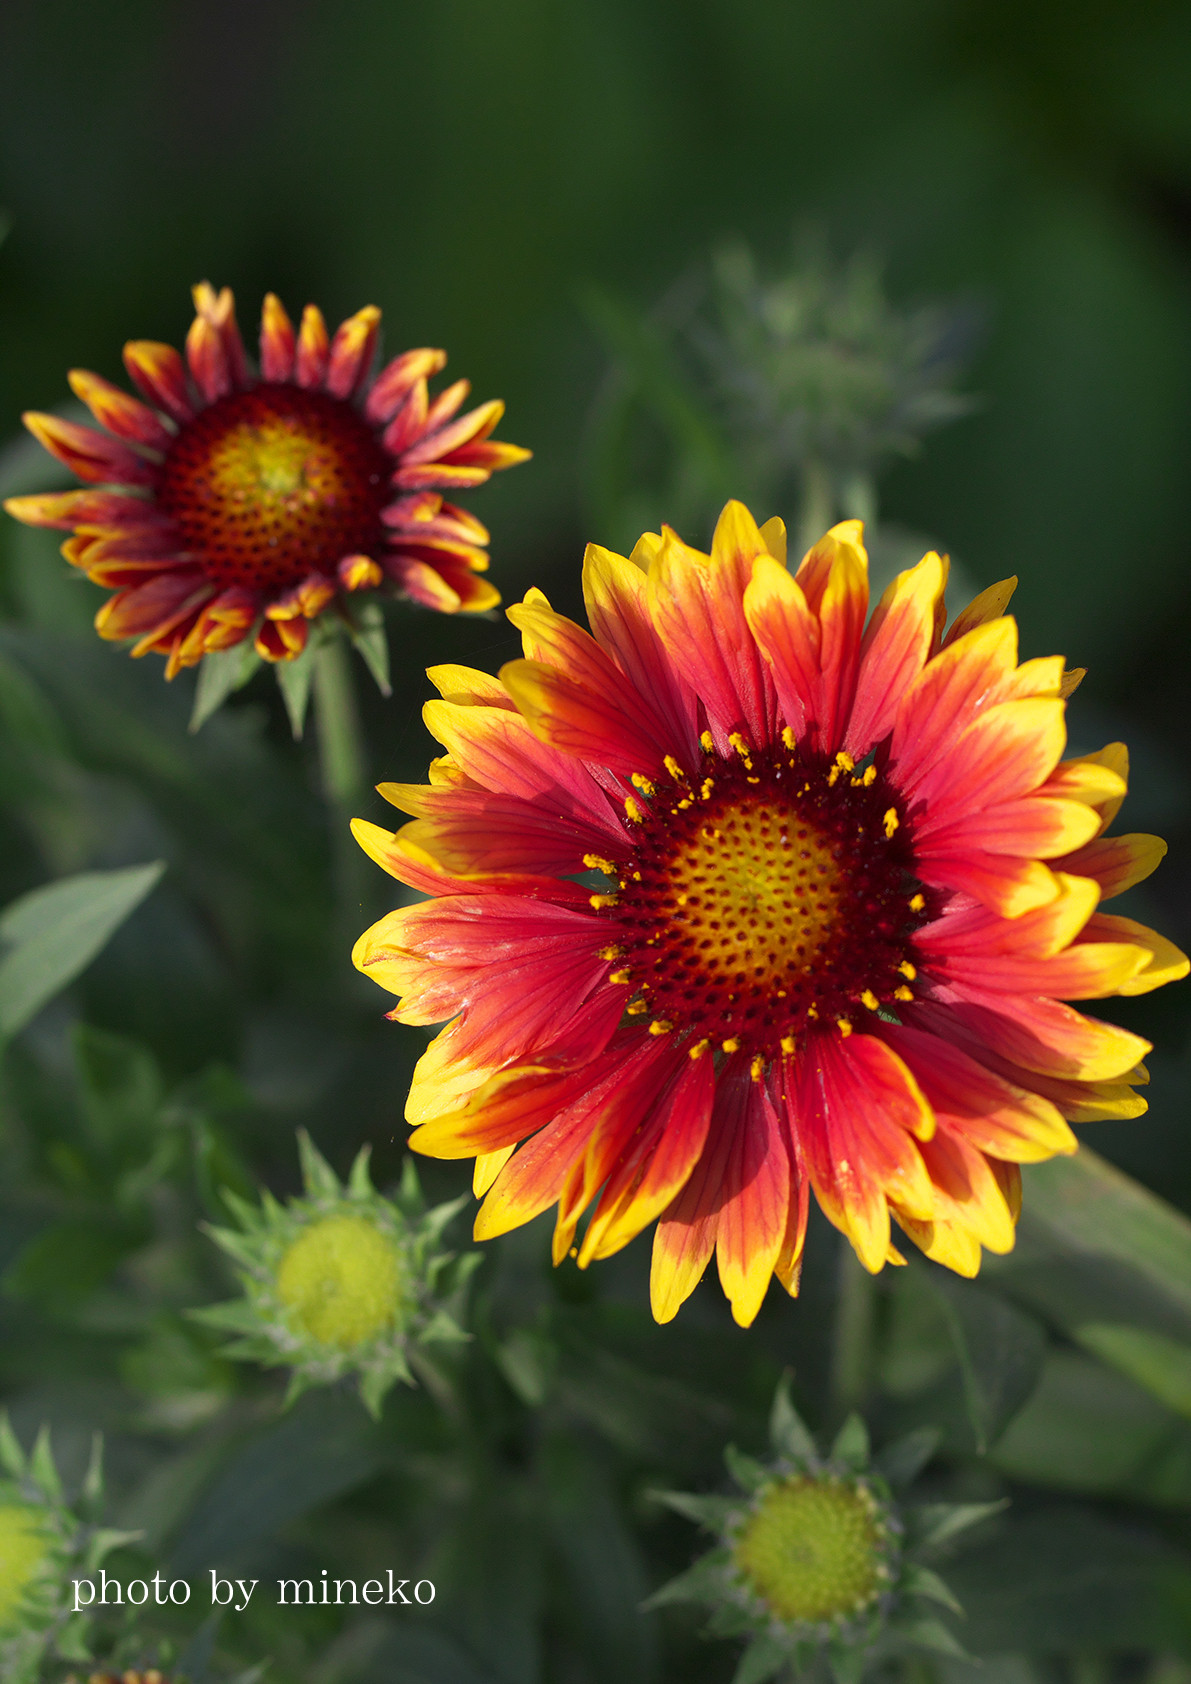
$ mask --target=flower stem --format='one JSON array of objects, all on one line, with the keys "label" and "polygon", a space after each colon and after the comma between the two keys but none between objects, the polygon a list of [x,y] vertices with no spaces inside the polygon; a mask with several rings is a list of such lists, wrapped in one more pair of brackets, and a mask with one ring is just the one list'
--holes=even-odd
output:
[{"label": "flower stem", "polygon": [[857,471],[847,476],[842,483],[840,501],[844,518],[860,519],[869,531],[870,539],[876,527],[878,507],[875,482],[871,474],[861,471]]},{"label": "flower stem", "polygon": [[834,1405],[839,1417],[864,1406],[870,1389],[875,1311],[875,1282],[865,1269],[846,1240],[840,1240],[837,1294],[831,1378]]},{"label": "flower stem", "polygon": [[346,808],[357,803],[364,794],[366,773],[362,741],[347,649],[343,637],[331,636],[321,643],[315,654],[315,708],[323,791],[333,807]]},{"label": "flower stem", "polygon": [[800,488],[799,521],[800,548],[806,550],[818,541],[834,522],[836,502],[830,471],[820,459],[810,456],[802,463]]}]

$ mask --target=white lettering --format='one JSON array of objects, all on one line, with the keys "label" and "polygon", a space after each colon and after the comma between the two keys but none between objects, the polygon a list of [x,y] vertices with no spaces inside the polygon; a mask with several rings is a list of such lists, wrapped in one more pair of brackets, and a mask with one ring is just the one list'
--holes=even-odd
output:
[{"label": "white lettering", "polygon": [[392,1568],[387,1570],[389,1587],[388,1603],[391,1605],[398,1600],[405,1605],[410,1605],[409,1598],[405,1596],[403,1587],[410,1581],[403,1579],[395,1584]]},{"label": "white lettering", "polygon": [[[234,1589],[231,1582],[219,1578],[213,1569],[210,1574],[211,1580],[211,1600],[212,1606],[225,1606],[231,1601],[234,1594]],[[226,1594],[221,1593],[226,1590]]]},{"label": "white lettering", "polygon": [[[76,1579],[72,1581],[74,1586],[74,1612],[80,1612],[82,1607],[90,1606],[95,1601],[96,1589],[94,1583],[89,1580]],[[88,1588],[90,1595],[85,1603],[80,1603],[80,1592],[83,1585]]]},{"label": "white lettering", "polygon": [[[370,1580],[363,1585],[361,1593],[366,1604],[373,1605],[382,1601],[384,1597],[384,1587],[380,1580]],[[369,1594],[375,1586],[375,1595]]]},{"label": "white lettering", "polygon": [[[414,1596],[419,1605],[428,1605],[433,1602],[436,1594],[435,1587],[431,1581],[423,1580],[414,1585]],[[420,1594],[422,1586],[427,1586],[430,1594],[424,1599]]]},{"label": "white lettering", "polygon": [[[169,1601],[177,1605],[188,1603],[192,1589],[186,1581],[173,1581],[169,1588]],[[181,1597],[176,1597],[175,1592],[180,1587],[184,1593]]]},{"label": "white lettering", "polygon": [[[130,1603],[140,1606],[147,1602],[149,1595],[149,1585],[143,1580],[132,1580],[127,1587],[128,1599]],[[143,1594],[139,1599],[134,1596],[134,1589],[137,1585],[141,1587]]]},{"label": "white lettering", "polygon": [[243,1600],[236,1605],[235,1612],[241,1612],[245,1611],[249,1603],[251,1596],[259,1581],[253,1580],[249,1586],[242,1580],[236,1581]]}]

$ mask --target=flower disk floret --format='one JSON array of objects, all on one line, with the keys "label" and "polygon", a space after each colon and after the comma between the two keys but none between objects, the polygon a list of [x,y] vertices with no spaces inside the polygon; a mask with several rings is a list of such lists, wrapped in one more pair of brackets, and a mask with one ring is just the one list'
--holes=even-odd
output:
[{"label": "flower disk floret", "polygon": [[311,623],[333,608],[351,625],[350,601],[360,592],[388,591],[445,613],[487,611],[500,595],[486,579],[488,532],[469,512],[443,495],[478,485],[531,453],[490,437],[505,408],[496,400],[459,415],[470,384],[460,379],[431,399],[427,383],[447,362],[441,349],[415,349],[399,355],[373,375],[382,312],[370,305],[344,321],[331,337],[317,307],[308,304],[296,332],[277,296],[268,294],[262,311],[259,368],[250,366],[236,321],[232,292],[202,283],[194,289],[196,313],[183,356],[167,344],[133,340],[124,347],[124,363],[144,402],[87,370],[71,370],[70,384],[104,431],[36,411],[23,417],[33,435],[89,488],[9,499],[4,506],[22,522],[71,531],[62,553],[94,582],[115,591],[96,615],[100,635],[167,656],[167,676],[254,637],[257,654],[272,662],[293,661],[306,647]]},{"label": "flower disk floret", "polygon": [[443,699],[427,704],[426,723],[445,748],[426,785],[379,786],[413,821],[395,834],[357,821],[356,837],[384,869],[430,898],[387,915],[358,941],[355,963],[401,1001],[391,1016],[409,1025],[448,1022],[419,1063],[406,1107],[415,1151],[476,1160],[477,1238],[496,1236],[557,1204],[554,1260],[607,1257],[656,1220],[651,1291],[657,1319],[670,1320],[714,1256],[737,1321],[754,1319],[773,1276],[797,1291],[810,1190],[871,1272],[900,1259],[891,1220],[932,1258],[966,1275],[1013,1244],[1022,1165],[1076,1149],[1069,1122],[1139,1114],[1147,1041],[1063,1003],[1116,993],[1139,994],[1187,973],[1188,960],[1159,935],[1098,905],[1149,874],[1165,850],[1156,837],[1105,835],[1126,791],[1123,745],[1066,760],[1065,702],[1078,680],[1058,656],[1018,663],[1016,623],[1003,613],[1015,581],[989,588],[946,627],[946,559],[932,553],[893,581],[869,618],[866,556],[859,522],[837,525],[790,572],[781,522],[759,528],[741,504],[729,504],[705,555],[670,532],[644,536],[629,559],[591,545],[583,573],[590,634],[555,612],[539,590],[509,611],[525,650],[496,677],[453,665],[430,671]]},{"label": "flower disk floret", "polygon": [[258,1208],[225,1192],[224,1196],[239,1224],[236,1229],[211,1228],[212,1237],[238,1264],[244,1297],[192,1312],[196,1319],[235,1336],[226,1347],[229,1355],[292,1369],[287,1404],[312,1385],[331,1384],[350,1374],[358,1377],[361,1400],[374,1416],[394,1382],[415,1383],[414,1367],[430,1365],[429,1345],[461,1342],[468,1337],[460,1321],[467,1278],[480,1260],[478,1252],[460,1256],[437,1249],[441,1235],[464,1201],[456,1200],[427,1211],[410,1161],[395,1199],[383,1198],[370,1184],[367,1148],[358,1155],[345,1187],[304,1133],[298,1137],[306,1195],[283,1206],[266,1191]]}]

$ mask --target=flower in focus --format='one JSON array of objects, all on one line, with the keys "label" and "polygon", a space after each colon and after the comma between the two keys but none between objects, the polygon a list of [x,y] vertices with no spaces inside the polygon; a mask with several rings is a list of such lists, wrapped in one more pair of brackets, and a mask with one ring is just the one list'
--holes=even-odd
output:
[{"label": "flower in focus", "polygon": [[87,1612],[74,1613],[65,1593],[71,1576],[93,1576],[112,1549],[140,1535],[97,1528],[90,1519],[101,1506],[103,1490],[100,1446],[97,1439],[79,1502],[81,1516],[66,1502],[47,1431],[43,1428],[27,1458],[4,1415],[0,1415],[0,1620],[0,1674],[7,1684],[35,1684],[49,1656],[78,1662],[89,1659]]},{"label": "flower in focus", "polygon": [[824,1653],[836,1678],[850,1681],[894,1654],[925,1649],[960,1657],[962,1650],[948,1628],[929,1609],[931,1602],[961,1612],[948,1587],[924,1559],[968,1527],[1001,1509],[1000,1503],[910,1507],[894,1500],[893,1488],[908,1485],[930,1456],[937,1436],[927,1429],[890,1446],[871,1465],[867,1432],[858,1416],[849,1418],[825,1457],[792,1406],[785,1382],[778,1390],[770,1420],[774,1459],[766,1465],[729,1448],[726,1465],[743,1495],[722,1497],[659,1492],[666,1505],[718,1535],[717,1547],[648,1600],[647,1607],[691,1601],[712,1607],[709,1634],[750,1640],[737,1675],[758,1684],[785,1669],[800,1677]]},{"label": "flower in focus", "polygon": [[375,1416],[385,1395],[397,1380],[415,1384],[409,1365],[412,1349],[434,1342],[460,1342],[467,1337],[458,1322],[466,1280],[480,1259],[476,1252],[460,1258],[435,1250],[441,1234],[464,1201],[456,1200],[427,1211],[410,1163],[395,1201],[380,1196],[370,1184],[367,1148],[358,1155],[345,1188],[306,1135],[298,1136],[306,1195],[281,1207],[266,1191],[259,1209],[225,1192],[224,1196],[238,1221],[238,1229],[210,1229],[213,1239],[238,1263],[244,1297],[192,1312],[197,1320],[235,1335],[227,1354],[292,1369],[287,1405],[312,1385],[330,1384],[350,1373],[358,1374],[361,1399]]},{"label": "flower in focus", "polygon": [[329,335],[318,308],[307,305],[296,333],[278,298],[267,294],[262,314],[259,374],[250,369],[235,318],[232,293],[202,284],[193,289],[197,313],[182,357],[172,346],[137,340],[124,346],[124,363],[144,402],[84,369],[70,372],[71,386],[105,431],[37,412],[23,418],[35,437],[88,486],[86,490],[11,498],[4,506],[22,522],[72,531],[62,553],[96,583],[114,590],[95,620],[105,639],[135,639],[133,655],[156,651],[167,656],[167,676],[254,636],[257,653],[270,662],[292,661],[306,648],[310,622],[359,591],[387,590],[443,612],[484,611],[500,600],[486,579],[488,532],[469,512],[444,498],[528,457],[529,451],[490,438],[504,408],[495,400],[459,416],[469,383],[458,381],[430,400],[426,383],[447,361],[443,351],[419,348],[398,356],[372,377],[381,311],[369,305]]},{"label": "flower in focus", "polygon": [[643,537],[630,560],[590,546],[583,575],[592,636],[556,613],[538,590],[509,611],[526,651],[495,678],[453,665],[430,672],[443,694],[424,717],[447,751],[424,786],[380,786],[414,820],[395,835],[357,821],[357,839],[391,874],[433,898],[388,914],[358,941],[355,963],[402,1000],[393,1017],[415,1025],[451,1020],[419,1062],[407,1106],[415,1151],[476,1159],[477,1238],[496,1236],[558,1204],[554,1259],[607,1257],[656,1220],[651,1291],[656,1318],[670,1320],[714,1255],[737,1322],[754,1319],[772,1276],[797,1291],[810,1189],[870,1272],[899,1261],[890,1218],[932,1258],[970,1277],[984,1248],[1009,1251],[1020,1198],[1019,1165],[1076,1149],[1068,1121],[1140,1114],[1145,1040],[1061,1002],[1146,991],[1187,972],[1188,961],[1159,935],[1098,905],[1151,872],[1165,848],[1151,836],[1104,836],[1126,790],[1123,747],[1065,761],[1065,698],[1077,680],[1058,656],[1018,663],[1016,622],[1002,614],[1013,582],[989,588],[943,634],[946,561],[933,553],[892,581],[868,623],[866,559],[858,522],[839,524],[789,573],[780,521],[759,530],[743,505],[728,505],[708,557],[669,532]]}]

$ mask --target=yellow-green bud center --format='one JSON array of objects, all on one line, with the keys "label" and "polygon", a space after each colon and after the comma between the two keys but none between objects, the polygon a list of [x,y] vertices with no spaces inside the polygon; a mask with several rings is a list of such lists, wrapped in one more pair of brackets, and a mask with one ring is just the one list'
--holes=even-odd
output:
[{"label": "yellow-green bud center", "polygon": [[867,1489],[835,1480],[796,1476],[773,1484],[761,1493],[758,1505],[735,1540],[734,1562],[750,1588],[776,1617],[783,1620],[817,1622],[855,1615],[877,1598],[886,1575],[881,1556],[883,1528],[875,1501]]},{"label": "yellow-green bud center", "polygon": [[357,1348],[390,1326],[400,1312],[404,1295],[400,1260],[394,1239],[362,1215],[330,1215],[307,1226],[283,1253],[277,1272],[277,1293],[295,1322],[319,1344],[345,1350]]},{"label": "yellow-green bud center", "polygon": [[0,1506],[0,1630],[15,1624],[22,1598],[47,1556],[48,1537],[44,1517],[31,1507],[13,1504]]}]

